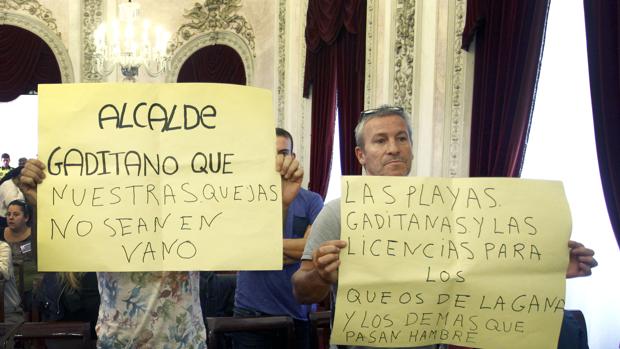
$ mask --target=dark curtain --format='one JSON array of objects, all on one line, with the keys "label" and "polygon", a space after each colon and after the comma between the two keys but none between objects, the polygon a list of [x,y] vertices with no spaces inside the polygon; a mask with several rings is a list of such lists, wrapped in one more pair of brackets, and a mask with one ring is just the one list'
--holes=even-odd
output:
[{"label": "dark curtain", "polygon": [[50,47],[40,38],[31,32],[21,28],[9,25],[0,25],[0,102],[7,102],[16,99],[19,95],[26,94],[32,91],[37,91],[39,83],[62,83],[60,70],[56,59]]},{"label": "dark curtain", "polygon": [[612,1],[584,0],[584,8],[591,96],[597,152],[601,179],[609,216],[618,244],[620,244],[620,100],[620,3]]},{"label": "dark curtain", "polygon": [[323,77],[316,80],[313,85],[312,100],[311,145],[310,174],[309,189],[319,194],[325,199],[328,187],[331,168],[331,162],[333,147],[333,141],[336,107],[336,55],[334,50],[322,50],[316,57],[317,66],[315,72]]},{"label": "dark curtain", "polygon": [[340,157],[342,175],[361,175],[361,166],[355,156],[354,150],[356,145],[354,131],[364,106],[365,69],[366,11],[366,2],[359,1],[352,16],[356,21],[355,25],[357,29],[356,34],[348,31],[342,33],[342,39],[338,45],[338,58],[337,91],[339,117]]},{"label": "dark curtain", "polygon": [[355,142],[354,129],[363,108],[365,49],[366,0],[310,0],[307,13],[306,36],[307,49],[304,85],[304,96],[308,97],[312,88],[312,140],[311,144],[310,189],[325,197],[329,181],[336,109],[338,106],[340,131],[340,155],[342,174],[347,175],[361,174],[361,168],[354,155]]},{"label": "dark curtain", "polygon": [[475,38],[475,62],[470,155],[470,176],[475,177],[500,176],[518,177],[521,171],[533,108],[544,39],[549,4],[549,0],[468,0],[465,26],[463,34],[463,48],[467,49]]},{"label": "dark curtain", "polygon": [[200,49],[190,56],[183,64],[178,75],[177,82],[201,82],[224,83],[246,85],[246,75],[244,65],[242,60],[238,53],[231,47],[224,45],[210,45]]}]

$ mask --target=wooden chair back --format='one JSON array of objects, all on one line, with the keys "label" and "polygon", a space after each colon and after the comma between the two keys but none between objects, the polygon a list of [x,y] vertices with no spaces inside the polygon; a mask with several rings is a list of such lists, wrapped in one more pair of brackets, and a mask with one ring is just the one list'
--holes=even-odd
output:
[{"label": "wooden chair back", "polygon": [[322,349],[329,348],[329,340],[331,332],[331,310],[322,311],[312,312],[309,314],[310,326],[310,340],[311,348],[316,349]]},{"label": "wooden chair back", "polygon": [[294,349],[295,345],[294,330],[294,322],[292,318],[285,316],[274,316],[272,317],[254,317],[248,318],[226,317],[207,317],[208,337],[207,341],[209,349],[224,349],[218,347],[220,341],[218,340],[220,336],[226,333],[241,332],[266,331],[284,331],[286,338],[287,348]]},{"label": "wooden chair back", "polygon": [[25,343],[45,339],[72,339],[79,340],[82,344],[83,348],[91,348],[90,323],[86,322],[24,322],[13,327],[9,331],[5,331],[4,335],[0,341],[0,348],[10,348],[14,343],[19,342]]}]

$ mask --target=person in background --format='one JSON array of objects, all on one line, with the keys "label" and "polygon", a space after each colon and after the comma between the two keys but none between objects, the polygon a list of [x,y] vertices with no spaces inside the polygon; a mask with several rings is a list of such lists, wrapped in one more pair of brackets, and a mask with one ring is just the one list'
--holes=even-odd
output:
[{"label": "person in background", "polygon": [[[95,328],[100,302],[97,282],[96,273],[92,272],[82,273],[63,272],[59,273],[45,273],[38,289],[34,297],[34,305],[39,311],[42,321],[75,321],[90,322],[91,334],[92,341],[91,346],[95,346],[96,338]],[[47,340],[46,345],[48,349],[63,348],[61,349],[77,348],[81,348],[82,343],[74,340]]]},{"label": "person in background", "polygon": [[15,324],[24,320],[24,316],[23,311],[20,305],[21,303],[13,268],[11,248],[6,242],[0,240],[0,273],[4,279],[4,323]]},{"label": "person in background", "polygon": [[3,233],[7,225],[6,220],[7,210],[9,203],[15,200],[24,200],[24,196],[19,189],[16,184],[17,178],[21,172],[22,167],[18,167],[8,172],[0,181],[0,239],[4,240]]},{"label": "person in background", "polygon": [[10,165],[10,157],[8,153],[3,153],[0,158],[0,179],[2,179],[9,171],[13,169]]},{"label": "person in background", "polygon": [[[238,272],[235,300],[234,317],[282,316],[289,316],[294,319],[296,344],[295,348],[302,349],[309,348],[310,330],[308,318],[309,306],[298,303],[294,297],[291,282],[291,276],[299,267],[300,261],[311,226],[323,206],[323,201],[320,195],[299,187],[299,191],[288,197],[283,197],[283,269],[276,271],[242,271]],[[244,332],[233,333],[233,348],[237,349],[252,348],[278,348],[282,346],[281,342],[282,338],[272,333]],[[293,150],[293,139],[290,133],[283,129],[276,127],[276,150],[278,155],[295,157]]]},{"label": "person in background", "polygon": [[23,167],[25,164],[27,160],[27,158],[23,157],[22,157],[18,159],[18,165],[19,167]]},{"label": "person in background", "polygon": [[33,281],[37,274],[37,269],[33,251],[33,242],[32,231],[30,225],[32,215],[30,208],[23,200],[15,200],[8,204],[7,215],[7,226],[4,230],[4,239],[10,246],[12,253],[13,263],[18,264],[23,266],[23,280],[17,280],[19,286],[23,282],[24,299],[22,299],[22,304],[25,311],[30,311],[31,307]]}]

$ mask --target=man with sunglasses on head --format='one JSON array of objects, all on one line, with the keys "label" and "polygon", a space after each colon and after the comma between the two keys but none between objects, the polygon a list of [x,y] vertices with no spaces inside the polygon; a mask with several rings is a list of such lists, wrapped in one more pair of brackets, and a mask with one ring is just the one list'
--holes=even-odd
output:
[{"label": "man with sunglasses on head", "polygon": [[[356,145],[355,155],[369,176],[405,176],[409,175],[413,158],[412,147],[412,131],[409,114],[400,107],[382,106],[378,108],[362,112],[360,120],[355,130]],[[313,225],[312,231],[306,245],[299,270],[292,277],[295,296],[301,303],[315,303],[324,300],[332,290],[332,300],[335,301],[337,288],[340,251],[346,247],[347,243],[340,239],[341,231],[340,198],[326,204]],[[597,266],[593,256],[594,252],[580,244],[570,241],[569,245],[571,251],[567,277],[585,276],[591,274],[591,268]],[[433,345],[423,348],[433,348]]]}]

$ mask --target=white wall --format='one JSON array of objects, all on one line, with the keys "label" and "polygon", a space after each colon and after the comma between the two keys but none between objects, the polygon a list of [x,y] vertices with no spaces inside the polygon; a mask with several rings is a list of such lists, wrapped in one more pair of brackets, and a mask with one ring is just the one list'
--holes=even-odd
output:
[{"label": "white wall", "polygon": [[599,266],[593,270],[592,276],[567,281],[566,309],[578,309],[583,311],[588,327],[589,348],[618,348],[620,341],[620,304],[617,300],[619,284],[617,268],[620,263],[620,253],[610,225],[601,185],[593,129],[582,0],[551,1],[546,40],[536,102],[522,177],[562,180],[572,212],[573,226],[572,239],[581,242],[595,251]]},{"label": "white wall", "polygon": [[11,102],[7,103],[0,103],[0,153],[8,153],[12,159],[10,165],[15,168],[18,164],[18,158],[23,157],[32,158],[37,156],[38,137],[37,128],[37,118],[38,96],[34,95],[24,95]]}]

